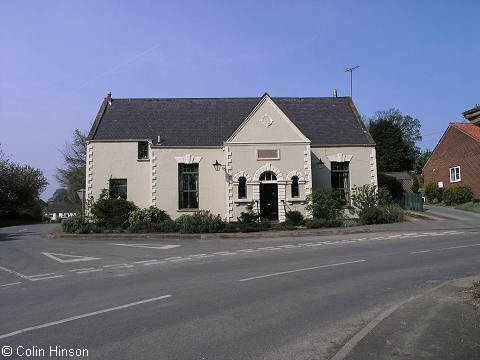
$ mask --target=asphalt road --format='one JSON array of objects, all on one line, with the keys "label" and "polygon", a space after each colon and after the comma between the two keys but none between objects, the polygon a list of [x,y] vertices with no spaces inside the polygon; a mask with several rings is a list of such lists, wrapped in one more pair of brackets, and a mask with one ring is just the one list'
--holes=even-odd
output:
[{"label": "asphalt road", "polygon": [[201,241],[135,240],[70,240],[45,238],[42,234],[52,231],[55,225],[0,228],[0,348],[11,347],[13,354],[10,358],[64,358],[87,358],[83,357],[54,356],[68,349],[74,349],[91,359],[315,359],[330,358],[353,335],[378,314],[390,306],[422,292],[446,280],[480,274],[480,216],[435,208],[429,211],[438,215],[440,220],[398,224],[367,234],[268,239],[257,238]]}]

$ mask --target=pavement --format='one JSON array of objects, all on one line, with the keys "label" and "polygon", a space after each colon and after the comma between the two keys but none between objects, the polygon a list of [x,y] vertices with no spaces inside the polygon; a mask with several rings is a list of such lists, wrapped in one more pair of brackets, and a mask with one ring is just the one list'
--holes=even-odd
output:
[{"label": "pavement", "polygon": [[[54,238],[44,235],[59,230],[56,224],[6,228],[0,230],[0,348],[9,347],[17,353],[2,358],[27,358],[17,349],[47,349],[52,346],[67,349],[88,349],[88,359],[299,359],[416,359],[428,353],[441,359],[478,358],[473,337],[479,338],[472,325],[478,324],[478,310],[465,300],[456,279],[480,276],[480,215],[432,208],[431,213],[437,220],[416,220],[359,233],[306,233],[287,236],[251,236],[225,239],[129,238],[114,236],[102,239]],[[37,355],[29,358],[49,358]]]},{"label": "pavement", "polygon": [[392,308],[381,314],[351,339],[344,346],[331,360],[360,360],[391,359],[405,360],[418,359],[480,359],[480,300],[473,299],[470,291],[473,281],[480,281],[480,276],[475,276],[444,283],[420,295],[396,305]]}]

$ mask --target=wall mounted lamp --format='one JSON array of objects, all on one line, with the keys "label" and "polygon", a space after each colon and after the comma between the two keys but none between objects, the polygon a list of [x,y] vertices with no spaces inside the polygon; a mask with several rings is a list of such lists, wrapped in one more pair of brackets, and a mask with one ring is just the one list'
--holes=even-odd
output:
[{"label": "wall mounted lamp", "polygon": [[215,170],[216,171],[220,171],[220,169],[224,169],[225,171],[225,165],[223,165],[216,160],[214,164],[212,164]]}]

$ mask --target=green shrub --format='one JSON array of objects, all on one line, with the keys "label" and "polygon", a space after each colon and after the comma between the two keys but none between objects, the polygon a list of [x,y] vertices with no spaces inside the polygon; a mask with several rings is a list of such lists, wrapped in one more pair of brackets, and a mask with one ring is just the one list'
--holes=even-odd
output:
[{"label": "green shrub", "polygon": [[387,175],[383,173],[378,173],[378,184],[379,188],[385,188],[388,192],[393,201],[398,203],[402,200],[404,191],[402,185],[399,180],[392,176]]},{"label": "green shrub", "polygon": [[386,217],[389,223],[401,222],[404,221],[405,215],[404,211],[400,205],[396,204],[390,204],[383,207],[383,209],[386,213]]},{"label": "green shrub", "polygon": [[376,207],[372,206],[364,208],[359,214],[360,222],[365,225],[390,223],[399,222],[404,220],[404,214],[403,210],[399,205],[395,204],[391,204],[380,207]]},{"label": "green shrub", "polygon": [[306,210],[311,212],[314,218],[321,219],[331,220],[335,219],[339,217],[345,203],[340,197],[339,192],[332,190],[324,190],[322,191],[315,191],[310,195],[307,196],[308,203],[306,207]]},{"label": "green shrub", "polygon": [[225,225],[220,216],[221,215],[213,215],[210,211],[206,210],[201,210],[187,217],[184,217],[181,221],[181,226],[179,226],[180,232],[185,233],[213,233],[220,232],[224,229]]},{"label": "green shrub", "polygon": [[436,199],[438,191],[437,193],[438,186],[437,183],[432,181],[425,185],[425,189],[424,189],[427,202],[433,202],[435,198]]},{"label": "green shrub", "polygon": [[253,209],[253,204],[251,203],[249,204],[248,204],[246,208],[247,212],[241,212],[240,216],[236,219],[240,222],[243,223],[254,223],[258,221],[260,214],[256,213]]},{"label": "green shrub", "polygon": [[188,219],[193,215],[189,214],[182,214],[182,215],[175,219],[175,222],[176,226],[179,230],[183,227],[185,222],[189,221]]},{"label": "green shrub", "polygon": [[108,198],[108,191],[102,191],[100,198],[96,201],[91,202],[90,207],[90,211],[96,224],[101,227],[110,230],[117,229],[124,229],[128,227],[129,223],[129,213],[139,208],[132,202],[121,198]]},{"label": "green shrub", "polygon": [[76,215],[66,219],[63,219],[61,222],[62,230],[66,233],[71,233],[82,234],[96,232],[102,232],[96,225],[97,224],[90,223],[81,216]]},{"label": "green shrub", "polygon": [[255,222],[251,223],[237,222],[228,222],[230,223],[225,223],[225,228],[224,226],[223,232],[227,233],[244,232],[256,232],[269,230],[271,228],[271,224],[268,222]]},{"label": "green shrub", "polygon": [[289,225],[298,226],[304,224],[305,219],[302,213],[296,210],[292,211],[288,211],[285,216],[286,216],[286,220],[285,222]]},{"label": "green shrub", "polygon": [[172,232],[176,232],[180,229],[177,226],[176,222],[170,219],[157,223],[153,224],[152,223],[151,231],[154,232],[165,232],[163,233]]},{"label": "green shrub", "polygon": [[[163,210],[157,208],[153,206],[145,209],[139,209],[131,211],[129,215],[129,229],[133,232],[143,232],[160,231],[157,229],[163,229],[165,226],[161,224],[167,221],[172,222],[170,216]],[[171,225],[166,228],[170,229]]]},{"label": "green shrub", "polygon": [[311,219],[306,219],[305,222],[305,226],[308,228],[314,229],[319,228],[334,227],[338,227],[342,225],[342,222],[339,220],[335,220],[337,219],[330,220],[319,218],[315,218]]},{"label": "green shrub", "polygon": [[378,188],[374,185],[367,184],[360,186],[354,186],[353,189],[351,198],[353,204],[360,212],[367,208],[374,207],[384,206],[391,201],[387,190],[383,188]]},{"label": "green shrub", "polygon": [[446,189],[438,187],[436,190],[436,201],[440,203],[441,202],[443,201],[444,190]]},{"label": "green shrub", "polygon": [[473,200],[474,196],[471,187],[467,185],[454,185],[445,189],[443,199],[446,205],[456,205],[465,203]]},{"label": "green shrub", "polygon": [[361,224],[369,225],[372,224],[377,224],[386,223],[384,215],[384,213],[381,208],[379,208],[374,206],[370,206],[361,210],[359,214],[359,217]]}]

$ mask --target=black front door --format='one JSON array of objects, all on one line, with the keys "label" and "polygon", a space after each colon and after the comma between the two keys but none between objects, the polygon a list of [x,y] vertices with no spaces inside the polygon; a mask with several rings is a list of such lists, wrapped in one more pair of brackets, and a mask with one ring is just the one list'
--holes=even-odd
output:
[{"label": "black front door", "polygon": [[260,184],[260,210],[261,220],[278,220],[278,184]]}]

